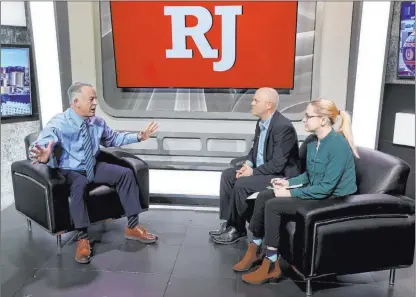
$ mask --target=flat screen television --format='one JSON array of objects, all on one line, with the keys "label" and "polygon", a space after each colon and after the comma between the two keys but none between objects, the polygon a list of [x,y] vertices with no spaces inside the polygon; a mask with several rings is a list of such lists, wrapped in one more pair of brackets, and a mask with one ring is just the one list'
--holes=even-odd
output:
[{"label": "flat screen television", "polygon": [[401,6],[400,29],[398,59],[398,78],[409,78],[414,79],[415,77],[415,15],[415,2],[411,1],[402,2]]},{"label": "flat screen television", "polygon": [[1,89],[1,118],[9,118],[25,116],[30,116],[33,114],[31,82],[31,52],[29,46],[21,46],[1,45],[0,81]]}]

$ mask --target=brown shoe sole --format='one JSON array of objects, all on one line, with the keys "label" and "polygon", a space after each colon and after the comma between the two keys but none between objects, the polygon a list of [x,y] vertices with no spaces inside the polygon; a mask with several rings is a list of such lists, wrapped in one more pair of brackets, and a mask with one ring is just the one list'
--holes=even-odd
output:
[{"label": "brown shoe sole", "polygon": [[125,235],[125,238],[131,240],[138,241],[142,243],[147,244],[155,243],[158,239],[157,237],[153,240],[149,240],[143,239],[137,238],[139,237]]},{"label": "brown shoe sole", "polygon": [[75,261],[80,264],[89,264],[91,261],[91,257],[86,258],[85,260],[79,259],[75,256]]}]

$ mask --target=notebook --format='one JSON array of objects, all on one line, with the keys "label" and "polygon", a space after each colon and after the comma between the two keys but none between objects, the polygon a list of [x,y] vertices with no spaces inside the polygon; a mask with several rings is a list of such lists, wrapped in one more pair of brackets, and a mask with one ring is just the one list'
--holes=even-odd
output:
[{"label": "notebook", "polygon": [[[259,193],[260,192],[255,192],[257,193],[254,193],[246,198],[246,200],[249,200],[256,199]],[[294,185],[286,187],[286,189],[291,189],[298,188],[303,186],[303,184],[296,184],[298,185]],[[269,186],[268,185],[267,189],[274,189],[273,187]]]}]

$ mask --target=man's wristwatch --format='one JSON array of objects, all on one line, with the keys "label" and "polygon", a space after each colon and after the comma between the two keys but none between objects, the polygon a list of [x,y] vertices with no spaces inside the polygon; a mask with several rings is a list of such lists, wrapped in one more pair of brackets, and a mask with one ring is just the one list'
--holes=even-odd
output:
[{"label": "man's wristwatch", "polygon": [[142,139],[142,134],[141,136],[142,132],[138,132],[140,133],[137,133],[137,140],[140,142]]}]

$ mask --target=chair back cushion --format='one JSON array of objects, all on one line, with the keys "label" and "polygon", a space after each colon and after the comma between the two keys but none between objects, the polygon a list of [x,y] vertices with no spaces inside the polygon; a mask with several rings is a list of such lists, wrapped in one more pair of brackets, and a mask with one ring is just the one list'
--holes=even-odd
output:
[{"label": "chair back cushion", "polygon": [[26,156],[28,161],[29,159],[29,151],[28,151],[31,144],[38,138],[39,134],[39,132],[35,132],[35,133],[28,134],[24,139],[26,151]]},{"label": "chair back cushion", "polygon": [[[38,136],[39,136],[39,132],[34,132],[36,133],[32,133],[26,136],[24,140],[26,149],[26,156],[29,161],[29,148],[32,143],[37,140]],[[55,164],[57,164],[57,161],[60,160],[62,154],[62,150],[61,146],[57,145],[54,148],[53,153],[53,157],[55,160]]]},{"label": "chair back cushion", "polygon": [[358,194],[372,194],[381,193],[397,195],[404,195],[405,193],[407,181],[410,171],[410,166],[405,161],[393,156],[373,149],[358,147],[359,159],[355,159],[356,172],[357,178]]},{"label": "chair back cushion", "polygon": [[[410,171],[410,166],[405,161],[393,156],[376,150],[360,147],[357,148],[360,158],[355,158],[355,162],[357,182],[357,194],[372,194],[381,193],[397,195],[404,195],[405,193],[407,181]],[[302,172],[306,171],[307,144],[313,140],[315,136],[311,135],[305,139],[300,148],[299,153],[301,164]]]}]

